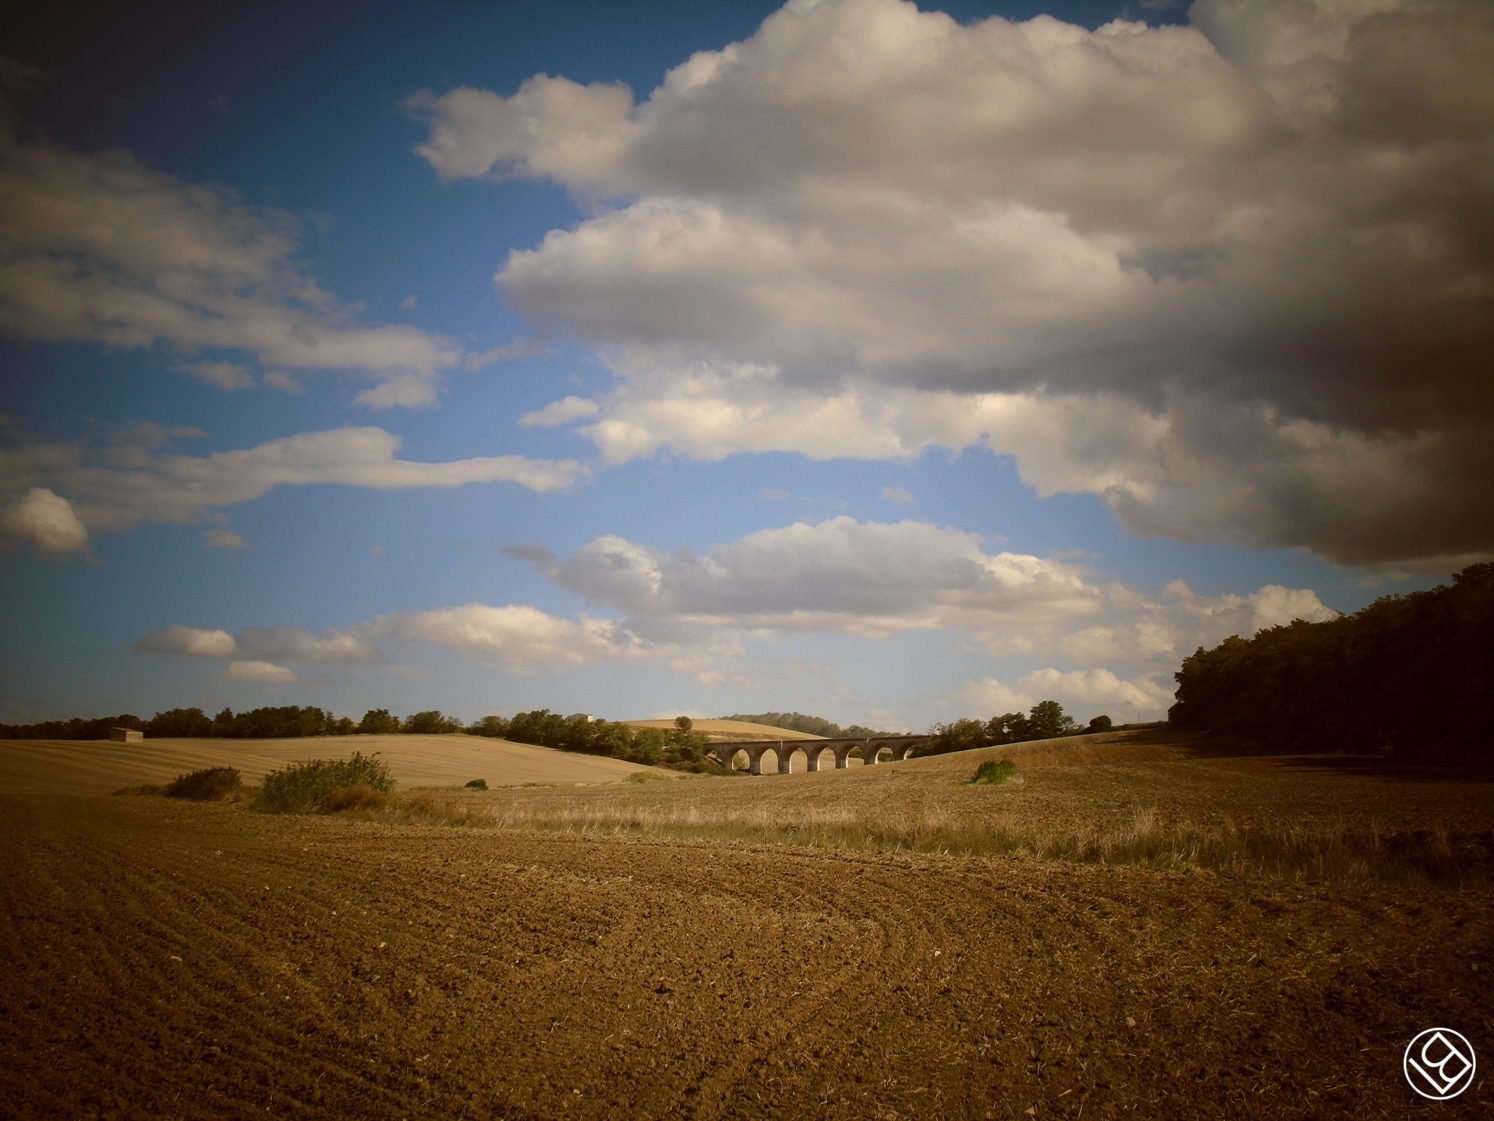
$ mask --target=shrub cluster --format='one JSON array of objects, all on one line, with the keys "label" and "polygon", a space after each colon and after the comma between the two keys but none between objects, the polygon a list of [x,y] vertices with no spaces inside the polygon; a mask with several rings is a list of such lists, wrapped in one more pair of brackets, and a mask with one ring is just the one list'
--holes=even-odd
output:
[{"label": "shrub cluster", "polygon": [[373,803],[393,789],[394,781],[386,765],[374,756],[364,756],[355,751],[350,759],[324,760],[320,759],[291,764],[267,775],[252,805],[256,810],[275,813],[331,812]]},{"label": "shrub cluster", "polygon": [[1295,622],[1261,631],[1249,640],[1235,635],[1209,651],[1200,647],[1177,671],[1178,691],[1168,719],[1178,726],[1246,736],[1295,748],[1335,749],[1358,753],[1388,752],[1400,760],[1494,762],[1488,739],[1494,710],[1494,564],[1472,565],[1453,576],[1453,584],[1404,596],[1386,596],[1353,615],[1321,623]]},{"label": "shrub cluster", "polygon": [[202,801],[218,801],[227,798],[239,789],[241,784],[239,771],[232,767],[215,767],[197,771],[180,776],[165,787],[163,793],[168,797]]}]

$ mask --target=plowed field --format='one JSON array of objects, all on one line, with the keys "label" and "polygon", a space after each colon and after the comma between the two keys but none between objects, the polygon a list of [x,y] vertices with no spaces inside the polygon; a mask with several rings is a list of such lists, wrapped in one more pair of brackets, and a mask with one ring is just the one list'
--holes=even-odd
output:
[{"label": "plowed field", "polygon": [[899,1118],[1488,1116],[1491,1093],[1482,1081],[1453,1104],[1421,1103],[1401,1079],[1401,1050],[1425,1026],[1454,1026],[1494,1062],[1494,897],[1477,876],[1463,886],[1222,871],[1187,864],[926,853],[821,834],[802,845],[649,833],[675,799],[694,801],[668,828],[739,814],[739,831],[776,813],[863,823],[904,797],[958,803],[955,824],[994,814],[1059,813],[1132,814],[1136,805],[1213,820],[1188,798],[1188,765],[1217,814],[1242,822],[1271,774],[1293,821],[1349,812],[1361,795],[1433,830],[1488,828],[1487,790],[1420,776],[1375,778],[1285,761],[1193,759],[1123,745],[1062,767],[1031,752],[1016,788],[960,788],[971,759],[940,759],[815,775],[503,792],[463,797],[463,805],[491,808],[490,828],[460,828],[335,817],[271,818],[237,805],[41,792],[0,794],[0,1113],[21,1117]]}]

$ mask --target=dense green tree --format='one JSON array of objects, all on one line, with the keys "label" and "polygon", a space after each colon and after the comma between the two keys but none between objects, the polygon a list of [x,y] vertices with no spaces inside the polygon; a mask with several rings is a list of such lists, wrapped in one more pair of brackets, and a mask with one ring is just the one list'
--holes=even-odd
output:
[{"label": "dense green tree", "polygon": [[993,745],[1019,742],[1037,737],[1029,734],[1029,721],[1027,715],[1022,713],[1007,713],[992,718],[986,723],[986,743]]},{"label": "dense green tree", "polygon": [[261,707],[236,714],[227,706],[210,721],[209,730],[201,734],[224,738],[297,738],[350,733],[353,727],[351,721],[346,719],[339,723],[330,713],[313,706],[295,706]]},{"label": "dense green tree", "polygon": [[919,744],[913,751],[913,755],[922,756],[1070,735],[1083,731],[1056,701],[1046,700],[1034,705],[1029,714],[1009,713],[993,717],[984,722],[967,718],[948,723],[935,725],[931,739]]},{"label": "dense green tree", "polygon": [[707,736],[693,731],[693,721],[688,717],[682,716],[676,718],[674,727],[666,732],[663,748],[663,758],[665,763],[674,766],[693,766],[701,764],[704,760],[704,753],[709,742]]},{"label": "dense green tree", "polygon": [[400,726],[400,731],[407,734],[444,734],[458,732],[463,727],[459,719],[444,716],[439,710],[429,710],[416,713],[405,719]]},{"label": "dense green tree", "polygon": [[211,734],[213,724],[199,707],[173,709],[157,713],[146,725],[145,734],[152,738],[175,737],[205,737]]},{"label": "dense green tree", "polygon": [[364,734],[392,734],[400,731],[400,721],[386,709],[375,709],[366,711],[358,726],[358,732]]},{"label": "dense green tree", "polygon": [[509,725],[508,737],[511,741],[559,748],[567,739],[567,727],[563,718],[547,709],[516,713]]},{"label": "dense green tree", "polygon": [[1027,730],[1027,739],[1043,739],[1059,737],[1070,733],[1077,726],[1072,717],[1065,713],[1058,701],[1044,700],[1033,706],[1030,711]]},{"label": "dense green tree", "polygon": [[1260,631],[1250,640],[1234,635],[1210,650],[1199,648],[1177,671],[1178,691],[1169,718],[1175,725],[1243,736],[1301,749],[1385,752],[1405,760],[1491,760],[1487,736],[1494,714],[1494,564],[1478,564],[1457,572],[1451,585],[1403,596],[1383,597],[1356,614],[1321,623],[1294,622]]},{"label": "dense green tree", "polygon": [[86,719],[77,717],[66,720],[49,721],[26,725],[10,725],[0,724],[0,739],[108,740],[113,728],[124,728],[144,732],[148,723],[133,714],[123,714],[118,716]]},{"label": "dense green tree", "polygon": [[[992,742],[987,734],[987,725],[979,720],[964,718],[951,723],[935,725],[934,733],[938,740],[938,750],[919,751],[918,754],[932,754],[966,750],[987,746]],[[927,744],[923,746],[931,748],[936,745]]]},{"label": "dense green tree", "polygon": [[490,715],[479,718],[466,726],[465,731],[469,734],[498,739],[506,738],[509,730],[509,722],[500,716],[496,715]]},{"label": "dense green tree", "polygon": [[560,717],[546,709],[517,713],[508,724],[506,738],[516,742],[530,743],[567,751],[608,756],[649,765],[669,760],[669,750],[678,758],[680,745],[696,749],[696,759],[706,738],[695,733],[682,733],[677,727],[666,731],[654,728],[635,729],[625,723]]}]

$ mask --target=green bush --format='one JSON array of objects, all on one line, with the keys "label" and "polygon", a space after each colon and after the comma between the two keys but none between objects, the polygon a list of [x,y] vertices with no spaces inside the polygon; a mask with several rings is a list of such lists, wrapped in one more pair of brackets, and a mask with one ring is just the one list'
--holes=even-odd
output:
[{"label": "green bush", "polygon": [[211,734],[211,722],[200,708],[180,708],[157,713],[145,726],[145,735],[151,738],[176,737],[205,737]]},{"label": "green bush", "polygon": [[387,709],[376,709],[367,711],[357,727],[358,732],[362,734],[392,734],[399,733],[401,729],[400,720],[392,715]]},{"label": "green bush", "polygon": [[465,784],[465,788],[482,791],[486,791],[489,787],[485,779],[478,778],[469,781]]},{"label": "green bush", "polygon": [[1008,759],[998,761],[987,761],[979,765],[974,776],[966,785],[1001,785],[1016,775],[1017,769],[1015,764]]},{"label": "green bush", "polygon": [[180,776],[165,787],[163,792],[167,797],[205,801],[217,801],[225,799],[240,787],[240,775],[237,769],[230,767],[217,767],[201,770]]},{"label": "green bush", "polygon": [[401,724],[399,730],[406,734],[425,734],[429,735],[454,733],[462,731],[462,722],[458,719],[444,716],[439,710],[429,710],[416,713],[406,718]]},{"label": "green bush", "polygon": [[315,760],[291,764],[267,775],[252,807],[263,812],[280,813],[333,812],[347,800],[343,792],[360,785],[379,795],[387,794],[394,787],[394,780],[385,764],[374,757],[355,752],[349,760]]}]

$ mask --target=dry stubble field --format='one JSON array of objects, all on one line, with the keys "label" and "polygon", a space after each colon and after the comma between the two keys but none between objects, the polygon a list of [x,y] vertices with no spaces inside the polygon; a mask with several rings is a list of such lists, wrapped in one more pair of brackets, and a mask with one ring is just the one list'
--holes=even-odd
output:
[{"label": "dry stubble field", "polygon": [[[1484,1116],[1491,1096],[1482,1079],[1455,1104],[1422,1103],[1400,1078],[1401,1049],[1424,1026],[1455,1026],[1492,1058],[1491,784],[1322,757],[1233,755],[1183,740],[1133,733],[804,775],[417,792],[367,817],[266,818],[243,807],[75,792],[8,777],[16,757],[1,768],[0,1101],[17,1116],[215,1117],[1195,1117]],[[1003,787],[960,786],[983,758],[1016,759],[1022,781]]]}]

